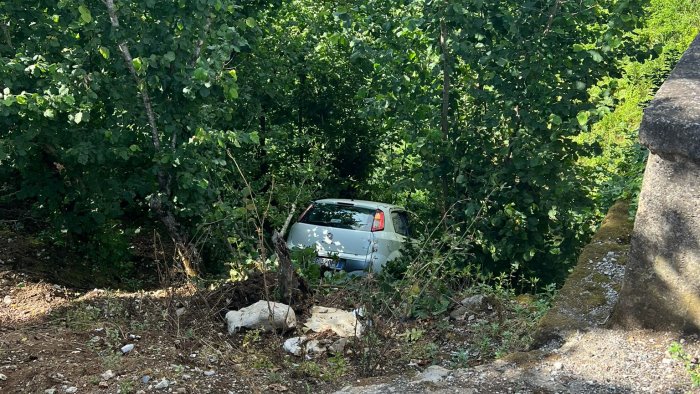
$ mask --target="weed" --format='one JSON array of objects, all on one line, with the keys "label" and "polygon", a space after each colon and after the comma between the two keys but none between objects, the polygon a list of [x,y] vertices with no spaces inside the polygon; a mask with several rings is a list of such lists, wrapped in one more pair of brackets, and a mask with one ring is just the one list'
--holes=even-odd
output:
[{"label": "weed", "polygon": [[453,369],[461,368],[465,368],[469,366],[470,356],[470,352],[467,350],[461,350],[453,354],[452,359],[450,364]]},{"label": "weed", "polygon": [[101,312],[99,308],[89,305],[83,307],[79,306],[68,310],[65,315],[66,326],[74,330],[90,330],[99,320]]},{"label": "weed", "polygon": [[668,349],[669,354],[675,359],[684,363],[685,368],[689,375],[692,383],[693,387],[700,387],[700,362],[697,357],[692,357],[686,352],[681,344],[677,342],[673,342]]},{"label": "weed", "polygon": [[256,369],[263,370],[269,370],[274,369],[275,365],[274,364],[267,356],[263,355],[256,355],[258,356],[253,356],[253,361],[251,364],[252,367]]},{"label": "weed", "polygon": [[107,351],[109,352],[101,354],[101,358],[102,364],[105,370],[112,369],[118,369],[121,363],[122,357],[120,353],[112,351]]},{"label": "weed", "polygon": [[319,379],[322,375],[322,370],[319,364],[313,361],[304,361],[297,367],[297,371],[301,376]]},{"label": "weed", "polygon": [[407,330],[403,333],[398,335],[397,336],[404,339],[405,341],[410,342],[415,342],[421,339],[423,336],[425,332],[424,330],[415,328],[412,328]]},{"label": "weed", "polygon": [[329,368],[328,375],[326,380],[335,381],[346,374],[348,369],[348,364],[345,358],[340,354],[333,356],[328,358],[328,364]]},{"label": "weed", "polygon": [[254,346],[252,345],[259,343],[261,340],[261,330],[251,330],[246,332],[243,338],[242,344],[243,348],[249,348]]},{"label": "weed", "polygon": [[120,381],[119,382],[118,393],[123,394],[128,394],[134,392],[134,380],[124,379]]}]

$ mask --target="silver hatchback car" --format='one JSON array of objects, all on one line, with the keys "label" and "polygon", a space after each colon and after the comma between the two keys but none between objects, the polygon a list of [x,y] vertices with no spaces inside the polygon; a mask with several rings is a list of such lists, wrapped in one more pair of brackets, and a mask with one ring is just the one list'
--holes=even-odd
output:
[{"label": "silver hatchback car", "polygon": [[345,271],[352,274],[362,274],[366,272],[380,272],[386,263],[399,256],[402,246],[409,238],[410,234],[407,211],[399,206],[372,201],[341,199],[324,199],[313,202],[304,212],[290,230],[287,242],[289,249],[314,247],[317,254],[317,263],[328,269]]}]

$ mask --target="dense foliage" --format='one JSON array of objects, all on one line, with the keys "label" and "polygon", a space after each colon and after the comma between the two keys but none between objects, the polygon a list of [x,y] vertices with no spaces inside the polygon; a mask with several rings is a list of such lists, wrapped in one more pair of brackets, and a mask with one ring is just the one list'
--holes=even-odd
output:
[{"label": "dense foliage", "polygon": [[244,4],[226,0],[158,1],[106,0],[0,1],[2,104],[0,108],[0,205],[26,207],[49,241],[82,253],[96,270],[117,267],[127,275],[137,271],[134,244],[139,239],[153,242],[152,229],[172,243],[174,252],[189,274],[222,271],[226,263],[240,264],[259,255],[272,230],[280,228],[294,203],[298,212],[312,197],[358,197],[404,204],[417,214],[416,221],[449,233],[464,251],[454,268],[478,265],[484,270],[560,280],[611,199],[634,192],[630,177],[636,176],[634,136],[641,108],[697,30],[699,9],[692,1],[594,0],[567,2],[557,0],[484,2],[480,0],[251,1]]}]

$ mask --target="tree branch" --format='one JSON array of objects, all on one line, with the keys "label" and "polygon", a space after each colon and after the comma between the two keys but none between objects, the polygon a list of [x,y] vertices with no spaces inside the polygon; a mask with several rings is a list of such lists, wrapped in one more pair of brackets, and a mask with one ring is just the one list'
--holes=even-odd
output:
[{"label": "tree branch", "polygon": [[[148,119],[149,126],[151,130],[151,138],[156,152],[160,152],[160,133],[156,124],[154,112],[151,104],[151,100],[144,82],[139,78],[136,70],[133,64],[133,60],[126,42],[125,41],[117,45],[120,51],[128,69],[134,80],[141,96]],[[116,30],[119,26],[119,22],[114,5],[114,0],[104,0],[104,2],[107,7],[112,27]],[[163,184],[160,186],[165,186],[165,179],[163,179]],[[159,173],[159,179],[161,176]]]}]

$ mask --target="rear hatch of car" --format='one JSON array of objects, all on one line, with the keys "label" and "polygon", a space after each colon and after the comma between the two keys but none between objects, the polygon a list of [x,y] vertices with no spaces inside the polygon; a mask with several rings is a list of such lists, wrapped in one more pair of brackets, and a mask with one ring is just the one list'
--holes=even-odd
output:
[{"label": "rear hatch of car", "polygon": [[369,253],[373,234],[371,231],[375,210],[369,208],[359,207],[348,204],[314,203],[291,229],[288,239],[288,244],[295,246],[314,246],[319,256],[324,257],[342,256],[348,258],[357,257],[363,260]]}]

